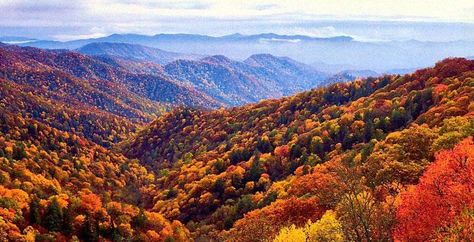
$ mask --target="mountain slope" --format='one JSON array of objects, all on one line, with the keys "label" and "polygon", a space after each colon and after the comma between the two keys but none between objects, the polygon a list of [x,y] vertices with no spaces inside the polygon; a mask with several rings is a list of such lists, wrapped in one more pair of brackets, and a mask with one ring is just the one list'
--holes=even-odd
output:
[{"label": "mountain slope", "polygon": [[[147,190],[153,190],[156,183],[154,172],[149,171],[135,160],[128,159],[119,153],[108,150],[112,145],[127,138],[146,122],[167,109],[165,105],[140,95],[133,88],[139,89],[139,84],[149,82],[150,87],[159,81],[158,77],[129,73],[121,69],[113,68],[98,60],[76,53],[65,51],[46,51],[37,49],[3,45],[0,50],[0,239],[8,241],[69,241],[78,239],[85,241],[133,239],[147,241],[161,241],[168,240],[189,241],[189,231],[178,221],[167,220],[161,214],[148,211],[152,198]],[[178,86],[171,81],[168,85]],[[191,90],[185,95],[192,95]]]},{"label": "mountain slope", "polygon": [[[156,108],[163,109],[171,106],[182,105],[196,107],[214,108],[222,106],[233,106],[261,100],[267,98],[276,98],[316,87],[324,83],[328,75],[315,71],[310,67],[287,58],[277,57],[270,55],[255,55],[250,57],[244,62],[235,61],[222,56],[214,56],[203,58],[199,60],[175,60],[164,66],[147,61],[139,60],[141,52],[135,53],[136,49],[127,49],[129,55],[138,56],[134,59],[113,55],[90,56],[63,50],[48,51],[29,47],[18,47],[6,45],[2,49],[6,79],[38,87],[45,86],[58,95],[94,106],[98,106],[120,116],[136,120],[143,120],[149,114],[156,114]],[[40,80],[32,82],[26,76],[38,71],[42,72]],[[75,96],[79,89],[89,90],[85,93],[93,92],[94,97]],[[56,82],[52,81],[57,75]]]},{"label": "mountain slope", "polygon": [[135,60],[148,61],[163,65],[178,59],[188,59],[192,60],[202,58],[201,56],[196,55],[184,54],[166,51],[158,49],[134,44],[116,43],[96,42],[98,43],[93,43],[80,47],[77,51],[84,54],[98,56],[113,56],[131,60]]},{"label": "mountain slope", "polygon": [[[5,79],[24,85],[37,88],[39,95],[53,95],[68,98],[70,102],[82,103],[104,109],[115,114],[132,119],[150,118],[149,114],[157,114],[159,106],[174,105],[181,105],[215,107],[220,105],[204,94],[182,85],[160,74],[145,74],[133,73],[119,66],[112,66],[98,59],[68,51],[48,51],[27,47],[5,46],[0,49],[2,60],[0,64],[3,70],[2,75]],[[38,90],[44,90],[49,92],[42,92]]]},{"label": "mountain slope", "polygon": [[326,74],[318,72],[305,65],[286,58],[282,58],[269,55],[255,55],[250,57],[244,62],[235,61],[223,56],[213,56],[204,58],[198,61],[181,60],[170,63],[164,66],[164,72],[173,79],[176,79],[194,86],[199,90],[207,93],[218,100],[226,103],[232,106],[258,101],[266,98],[275,98],[291,94],[316,87],[322,85],[327,76]]},{"label": "mountain slope", "polygon": [[[306,65],[287,58],[277,57],[267,54],[252,55],[243,62],[235,61],[221,55],[202,58],[195,56],[188,56],[176,53],[166,52],[157,49],[136,45],[117,43],[92,43],[78,49],[81,53],[92,55],[98,55],[106,62],[115,66],[121,66],[135,73],[145,73],[162,75],[194,87],[198,90],[228,105],[234,106],[256,101],[267,98],[276,98],[316,87],[321,84],[328,75],[317,71]],[[167,65],[162,67],[148,62]]]},{"label": "mountain slope", "polygon": [[[474,62],[463,59],[446,59],[432,68],[420,70],[410,75],[369,78],[348,83],[340,83],[276,100],[270,100],[237,108],[207,112],[190,109],[180,109],[159,118],[130,141],[122,144],[121,149],[127,157],[139,159],[143,165],[153,170],[160,170],[159,187],[155,194],[153,211],[159,211],[169,218],[178,219],[188,225],[194,238],[199,240],[264,241],[275,237],[279,229],[292,224],[303,227],[309,219],[316,221],[328,210],[334,210],[343,235],[349,240],[392,240],[392,225],[396,223],[394,200],[407,185],[416,184],[437,150],[451,148],[463,138],[474,135]],[[359,204],[362,209],[354,209],[353,203]]]},{"label": "mountain slope", "polygon": [[106,112],[95,109],[86,109],[36,95],[32,89],[0,78],[0,237],[7,241],[24,241],[32,239],[51,241],[67,241],[80,239],[86,241],[101,239],[113,240],[127,238],[146,240],[156,240],[175,239],[181,241],[188,241],[188,232],[180,222],[167,220],[157,213],[142,210],[152,198],[140,189],[152,189],[155,182],[154,173],[148,171],[136,161],[127,159],[122,155],[110,151],[104,147],[121,140],[136,130],[136,124]]}]

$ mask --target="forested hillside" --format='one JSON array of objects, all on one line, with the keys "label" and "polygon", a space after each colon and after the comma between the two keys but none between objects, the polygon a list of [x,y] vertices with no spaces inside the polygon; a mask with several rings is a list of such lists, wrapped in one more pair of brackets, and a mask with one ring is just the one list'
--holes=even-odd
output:
[{"label": "forested hillside", "polygon": [[84,55],[74,52],[61,50],[50,51],[27,47],[20,47],[9,45],[0,46],[0,78],[24,86],[33,90],[33,94],[71,104],[96,108],[123,117],[136,121],[147,121],[166,110],[166,107],[183,105],[198,107],[214,108],[223,105],[207,95],[158,73],[151,74],[147,73],[132,72],[117,63],[108,63],[102,59]]},{"label": "forested hillside", "polygon": [[[126,139],[147,121],[170,107],[134,94],[124,84],[112,77],[114,70],[100,68],[107,65],[84,56],[68,52],[47,52],[37,49],[3,46],[0,51],[0,241],[73,241],[78,239],[97,242],[98,238],[117,241],[126,238],[144,241],[157,241],[174,239],[179,241],[188,240],[189,232],[180,222],[168,220],[158,213],[144,210],[144,205],[150,198],[142,192],[155,186],[155,174],[139,164],[137,160],[131,160],[116,152],[111,152],[108,148],[120,141]],[[94,72],[94,67],[101,71]]]},{"label": "forested hillside", "polygon": [[162,73],[162,67],[154,64],[107,57],[92,57],[69,51],[51,51],[0,44],[0,239],[14,241],[68,241],[78,239],[86,241],[107,240],[120,241],[126,238],[141,241],[157,241],[168,240],[185,241],[191,239],[189,232],[178,220],[169,220],[159,213],[150,211],[158,184],[159,171],[152,171],[143,166],[136,160],[124,157],[121,152],[109,150],[117,143],[127,139],[150,120],[179,105],[212,108],[224,105],[204,93],[169,78]]},{"label": "forested hillside", "polygon": [[292,59],[277,57],[270,55],[263,54],[259,55],[254,55],[242,62],[235,61],[220,55],[207,57],[200,60],[180,60],[172,62],[164,66],[164,72],[172,78],[194,86],[196,89],[206,93],[229,106],[234,106],[257,102],[263,99],[274,98],[290,95],[322,85],[326,83],[327,74],[319,72],[303,64],[290,60]]},{"label": "forested hillside", "polygon": [[[0,237],[2,241],[68,241],[79,238],[84,241],[96,241],[101,238],[117,241],[127,237],[143,241],[157,241],[174,238],[179,241],[186,240],[189,236],[186,228],[178,221],[171,222],[158,213],[143,210],[143,202],[148,198],[140,192],[154,187],[155,175],[142,166],[135,160],[130,160],[71,132],[64,132],[31,118],[25,118],[14,112],[9,112],[5,108],[8,104],[2,103],[0,118]],[[54,114],[46,110],[41,113],[47,118]],[[94,117],[85,116],[90,123]],[[69,122],[75,122],[74,117],[69,117]],[[101,122],[92,124],[100,126]],[[106,120],[101,120],[107,124]]]},{"label": "forested hillside", "polygon": [[178,109],[159,118],[130,141],[124,143],[121,147],[127,157],[140,159],[140,163],[151,170],[159,172],[158,183],[150,209],[172,219],[177,219],[186,224],[196,240],[263,241],[267,240],[288,241],[289,237],[319,241],[390,241],[394,239],[402,241],[421,241],[441,239],[472,239],[472,208],[474,180],[470,174],[474,166],[472,136],[474,132],[474,62],[463,59],[446,59],[432,68],[420,70],[411,75],[374,78],[336,84],[276,100],[269,100],[246,106],[209,112],[186,108]]},{"label": "forested hillside", "polygon": [[[244,61],[236,61],[221,55],[209,56],[208,57],[165,52],[144,46],[119,43],[93,43],[78,49],[81,53],[90,54],[112,66],[124,68],[131,72],[138,74],[158,75],[173,80],[187,87],[193,88],[199,92],[207,95],[223,106],[234,106],[257,102],[263,99],[276,98],[290,95],[326,84],[329,74],[320,72],[309,66],[285,57],[278,57],[267,54],[252,55]],[[355,79],[348,75],[344,81]],[[214,107],[210,105],[201,104],[207,107]]]},{"label": "forested hillside", "polygon": [[[223,104],[200,90],[167,77],[159,65],[105,57],[91,57],[68,51],[51,51],[0,45],[0,239],[7,241],[230,241],[382,241],[472,240],[474,185],[472,174],[474,167],[474,61],[459,58],[443,60],[431,68],[420,70],[410,75],[360,79],[351,82],[334,84],[280,99],[271,99],[239,107],[213,110],[189,107],[217,107]],[[254,71],[260,70],[275,78],[297,76],[294,61],[261,55],[251,57],[243,64],[216,56],[200,61],[227,71],[239,67]],[[192,64],[190,70],[199,70]]]}]

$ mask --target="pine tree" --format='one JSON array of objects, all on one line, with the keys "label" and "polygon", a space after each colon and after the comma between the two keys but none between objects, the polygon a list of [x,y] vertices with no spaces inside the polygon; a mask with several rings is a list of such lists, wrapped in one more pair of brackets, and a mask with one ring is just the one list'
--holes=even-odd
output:
[{"label": "pine tree", "polygon": [[43,222],[43,226],[50,231],[60,231],[62,230],[63,220],[63,212],[56,198],[54,198],[51,203],[46,210]]},{"label": "pine tree", "polygon": [[93,242],[98,241],[99,237],[99,228],[98,223],[91,215],[87,215],[83,226],[82,229],[80,236],[84,241],[88,241]]},{"label": "pine tree", "polygon": [[62,230],[64,234],[69,234],[71,233],[73,228],[72,229],[73,218],[72,209],[68,208],[64,210],[63,215],[63,223]]},{"label": "pine tree", "polygon": [[36,197],[35,197],[31,200],[30,205],[30,214],[29,221],[30,219],[30,224],[39,224],[41,223],[40,206],[39,199]]},{"label": "pine tree", "polygon": [[27,154],[25,150],[24,144],[21,142],[17,142],[14,147],[12,157],[15,160],[20,160],[27,157]]},{"label": "pine tree", "polygon": [[295,159],[300,157],[302,153],[302,150],[300,145],[298,144],[294,144],[296,145],[291,146],[290,153],[290,159]]},{"label": "pine tree", "polygon": [[246,181],[258,181],[263,171],[262,167],[260,165],[260,156],[258,152],[257,153],[253,161],[250,169],[246,175]]},{"label": "pine tree", "polygon": [[131,225],[136,228],[141,229],[145,227],[147,220],[147,218],[145,214],[143,209],[140,209],[139,213],[134,217],[132,219]]}]

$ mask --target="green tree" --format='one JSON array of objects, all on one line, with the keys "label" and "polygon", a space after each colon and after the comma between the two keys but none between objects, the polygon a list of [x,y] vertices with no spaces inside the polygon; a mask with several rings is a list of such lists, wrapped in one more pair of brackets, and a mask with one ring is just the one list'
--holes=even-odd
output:
[{"label": "green tree", "polygon": [[39,199],[36,197],[34,197],[31,201],[29,206],[30,208],[30,214],[29,221],[30,219],[30,224],[41,224],[40,206]]},{"label": "green tree", "polygon": [[134,217],[132,218],[132,222],[131,224],[133,227],[141,229],[144,228],[147,222],[147,218],[145,214],[143,209],[140,209],[139,213]]},{"label": "green tree", "polygon": [[251,168],[249,170],[246,174],[246,181],[258,181],[260,177],[263,172],[263,170],[260,164],[260,155],[257,153],[254,158],[252,162]]},{"label": "green tree", "polygon": [[45,213],[43,222],[43,226],[50,231],[60,231],[62,230],[63,220],[63,212],[56,198],[54,198],[51,202],[47,209]]},{"label": "green tree", "polygon": [[99,227],[98,223],[92,216],[88,215],[87,215],[83,226],[80,235],[81,239],[84,239],[82,240],[87,241],[94,242],[99,240]]}]

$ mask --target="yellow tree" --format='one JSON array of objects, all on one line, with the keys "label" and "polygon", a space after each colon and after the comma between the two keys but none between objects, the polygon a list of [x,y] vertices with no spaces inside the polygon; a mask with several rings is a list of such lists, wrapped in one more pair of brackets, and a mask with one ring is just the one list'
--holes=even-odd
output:
[{"label": "yellow tree", "polygon": [[305,231],[301,228],[297,228],[293,223],[293,225],[281,229],[278,235],[275,237],[274,242],[306,242],[307,237]]},{"label": "yellow tree", "polygon": [[305,227],[305,231],[308,237],[307,241],[314,242],[340,242],[344,241],[344,236],[341,223],[337,220],[335,212],[331,210],[327,210],[321,219],[314,223],[313,224],[310,220]]}]

